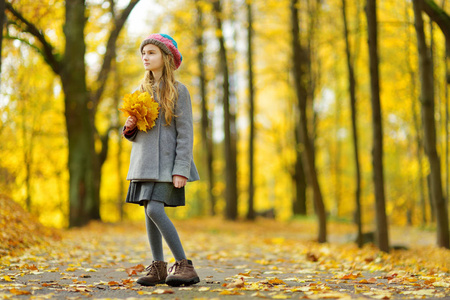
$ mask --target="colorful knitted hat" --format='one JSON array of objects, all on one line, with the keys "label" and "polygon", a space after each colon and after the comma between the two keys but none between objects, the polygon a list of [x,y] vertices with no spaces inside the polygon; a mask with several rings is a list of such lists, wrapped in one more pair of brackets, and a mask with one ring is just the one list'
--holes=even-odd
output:
[{"label": "colorful knitted hat", "polygon": [[156,34],[152,34],[141,42],[140,49],[141,54],[144,46],[148,44],[153,44],[157,46],[165,53],[172,56],[174,59],[175,67],[175,71],[181,64],[182,60],[182,56],[177,47],[177,44],[175,40],[167,34],[158,33]]}]

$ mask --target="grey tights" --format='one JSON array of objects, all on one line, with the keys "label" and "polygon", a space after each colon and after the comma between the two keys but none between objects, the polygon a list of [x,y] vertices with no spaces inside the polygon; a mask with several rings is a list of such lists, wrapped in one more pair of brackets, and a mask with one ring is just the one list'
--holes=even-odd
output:
[{"label": "grey tights", "polygon": [[171,221],[166,214],[164,208],[164,203],[159,201],[151,200],[153,201],[147,201],[145,205],[146,219],[146,227],[150,245],[154,261],[164,261],[164,257],[162,241],[163,236],[172,253],[176,260],[179,261],[186,258],[185,253],[176,229]]}]

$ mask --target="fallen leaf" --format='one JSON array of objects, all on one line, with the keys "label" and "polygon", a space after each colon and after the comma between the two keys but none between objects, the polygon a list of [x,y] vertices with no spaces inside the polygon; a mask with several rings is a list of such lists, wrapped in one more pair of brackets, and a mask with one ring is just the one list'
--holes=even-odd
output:
[{"label": "fallen leaf", "polygon": [[141,264],[135,266],[127,268],[125,270],[128,275],[128,276],[137,275],[139,274],[137,273],[143,272],[145,269],[145,267]]},{"label": "fallen leaf", "polygon": [[15,295],[30,295],[31,293],[30,291],[22,290],[18,290],[14,288],[9,290],[9,291],[11,291],[9,292]]},{"label": "fallen leaf", "polygon": [[244,293],[242,293],[236,290],[222,290],[220,293],[220,295],[244,295]]},{"label": "fallen leaf", "polygon": [[371,278],[367,280],[365,279],[363,279],[357,282],[357,283],[362,284],[373,284],[377,282],[378,281],[374,278]]},{"label": "fallen leaf", "polygon": [[252,294],[251,297],[265,298],[269,298],[268,297],[259,292],[256,292]]},{"label": "fallen leaf", "polygon": [[66,269],[66,272],[73,272],[77,270],[78,269],[74,267],[70,267]]},{"label": "fallen leaf", "polygon": [[438,281],[431,284],[436,287],[440,287],[449,288],[450,286],[450,282]]},{"label": "fallen leaf", "polygon": [[289,299],[292,297],[287,295],[282,294],[278,294],[271,297],[274,299]]},{"label": "fallen leaf", "polygon": [[286,283],[282,280],[278,278],[275,278],[268,281],[268,283],[272,285],[286,285]]},{"label": "fallen leaf", "polygon": [[245,282],[243,277],[240,278],[236,280],[232,283],[228,284],[223,285],[228,288],[243,288],[245,286]]},{"label": "fallen leaf", "polygon": [[345,275],[344,275],[340,277],[338,277],[338,279],[347,280],[352,280],[357,278],[362,275],[360,274],[362,273],[352,274],[354,273],[350,273]]},{"label": "fallen leaf", "polygon": [[309,252],[306,255],[306,259],[309,261],[316,262],[318,261],[318,257],[314,254]]},{"label": "fallen leaf", "polygon": [[152,294],[174,294],[175,292],[173,290],[165,289],[157,289],[153,291]]}]

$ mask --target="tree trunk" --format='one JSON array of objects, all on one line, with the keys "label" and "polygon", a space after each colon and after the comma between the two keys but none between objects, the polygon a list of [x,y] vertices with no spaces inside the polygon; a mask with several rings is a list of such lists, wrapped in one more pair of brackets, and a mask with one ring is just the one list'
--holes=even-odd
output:
[{"label": "tree trunk", "polygon": [[[445,92],[446,90],[445,97],[445,164],[446,181],[445,179],[446,192],[447,208],[450,209],[450,156],[449,146],[450,144],[450,116],[449,109],[450,105],[448,91],[448,84],[446,81]],[[448,61],[450,60],[450,55],[449,53],[450,49],[446,48],[446,53],[445,60]],[[446,63],[446,77],[449,78],[450,76],[450,68]],[[450,47],[447,44],[446,47]]]},{"label": "tree trunk", "polygon": [[2,61],[2,49],[3,35],[3,31],[5,20],[5,0],[0,0],[0,94],[1,92],[1,87]]},{"label": "tree trunk", "polygon": [[253,29],[252,2],[247,0],[247,20],[248,26],[247,35],[248,57],[247,56],[248,72],[249,103],[249,119],[250,123],[249,144],[249,178],[248,195],[249,193],[248,206],[247,219],[251,220],[255,219],[254,200],[254,139],[255,133],[254,116],[255,112],[254,95],[254,84],[253,61],[253,49],[252,45],[253,35],[254,34]]},{"label": "tree trunk", "polygon": [[296,143],[295,145],[296,153],[296,157],[294,173],[293,178],[295,183],[296,193],[296,197],[293,203],[293,214],[307,216],[306,195],[307,184],[305,176],[305,172],[302,159],[302,152],[303,144],[300,137],[299,129],[300,125],[299,124],[300,120],[297,117],[295,128],[295,139]]},{"label": "tree trunk", "polygon": [[[120,221],[124,220],[124,212],[123,207],[125,196],[125,190],[122,177],[123,169],[122,159],[123,143],[121,132],[122,127],[120,123],[120,111],[116,108],[116,114],[115,121],[116,123],[112,126],[116,129],[117,139],[117,143],[118,149],[116,155],[117,179],[117,184],[119,188],[119,192],[117,196],[117,207],[119,214]],[[115,59],[114,68],[114,99],[114,106],[115,108],[119,107],[119,102],[122,96],[120,92],[122,89],[122,81],[119,70],[117,59]]]},{"label": "tree trunk", "polygon": [[70,207],[69,226],[78,226],[85,225],[89,220],[89,213],[94,204],[95,197],[94,174],[93,164],[95,163],[94,157],[95,153],[94,142],[94,129],[91,121],[91,117],[93,105],[89,101],[89,97],[86,86],[86,77],[84,59],[85,52],[84,33],[85,22],[86,18],[85,13],[85,5],[83,0],[66,1],[66,22],[64,26],[64,32],[66,37],[65,54],[62,63],[61,79],[65,96],[65,113],[68,136],[69,158],[68,160],[70,177],[69,196]]},{"label": "tree trunk", "polygon": [[[423,152],[422,154],[423,145],[422,138],[420,132],[421,127],[416,107],[416,101],[411,101],[411,106],[414,126],[415,132],[415,138],[417,147],[418,169],[418,175],[420,199],[421,214],[422,214],[421,218],[422,226],[425,226],[427,223],[427,208],[425,192],[425,185],[424,183],[425,179],[423,175]],[[411,100],[415,99],[416,79],[415,81],[416,74],[408,63],[408,67],[411,80]]]},{"label": "tree trunk", "polygon": [[315,210],[318,217],[319,229],[318,238],[318,242],[322,243],[326,242],[327,237],[326,230],[326,214],[314,161],[314,155],[312,146],[308,131],[307,108],[307,93],[308,89],[307,85],[309,81],[307,80],[309,59],[307,52],[302,47],[300,43],[300,32],[298,6],[299,5],[298,0],[291,0],[290,4],[292,33],[292,56],[294,64],[294,73],[296,93],[297,94],[300,117],[300,125],[299,131],[301,140],[304,144],[303,155],[304,164],[306,165],[309,180],[314,192],[314,198]]},{"label": "tree trunk", "polygon": [[346,47],[346,53],[348,74],[351,114],[353,145],[355,165],[355,179],[356,183],[355,192],[355,202],[356,206],[355,217],[355,222],[357,226],[357,243],[360,248],[363,244],[362,235],[362,224],[361,201],[360,197],[361,193],[361,169],[359,159],[358,137],[357,126],[357,114],[356,105],[357,101],[356,96],[356,81],[354,73],[354,65],[349,41],[346,8],[346,0],[342,0],[342,9],[344,28],[344,36]]},{"label": "tree trunk", "polygon": [[[446,103],[445,107],[446,112],[445,123],[446,125],[445,130],[446,136],[445,140],[446,144],[445,156],[446,176],[446,191],[447,203],[450,196],[449,193],[450,189],[449,174],[450,163],[449,162],[449,147],[448,149],[450,135],[449,132],[450,121],[449,116],[448,90],[448,86],[450,83],[450,17],[443,8],[439,7],[433,0],[425,0],[422,8],[427,14],[440,28],[445,37],[446,45],[445,65],[446,73]],[[444,5],[444,1],[442,5]]]},{"label": "tree trunk", "polygon": [[433,70],[431,64],[431,60],[425,38],[422,14],[423,4],[423,0],[413,0],[414,13],[419,57],[419,67],[421,82],[421,88],[422,120],[424,132],[424,142],[425,150],[430,166],[430,180],[431,194],[435,210],[437,225],[437,244],[441,247],[450,248],[450,237],[449,233],[447,208],[442,191],[441,170],[440,161],[436,147],[436,127],[434,113],[435,113],[434,94],[434,85]]},{"label": "tree trunk", "polygon": [[[417,176],[418,180],[417,184],[420,197],[419,202],[421,217],[421,226],[426,226],[427,222],[427,209],[425,191],[425,179],[423,175],[423,157],[422,148],[421,126],[419,118],[417,112],[417,101],[413,101],[416,99],[416,89],[417,85],[416,78],[416,73],[412,66],[410,62],[411,53],[410,46],[412,38],[409,29],[407,29],[407,44],[406,48],[407,58],[407,65],[406,65],[410,79],[409,88],[410,86],[411,111],[413,119],[414,131],[414,138],[416,146],[418,165]],[[405,15],[409,16],[408,11],[409,7],[409,3],[405,7]],[[408,16],[407,22],[411,23]]]},{"label": "tree trunk", "polygon": [[[330,153],[331,161],[331,168],[334,174],[333,178],[334,196],[334,207],[330,211],[331,215],[335,217],[335,218],[339,218],[340,213],[341,199],[341,175],[342,177],[340,166],[342,146],[341,138],[339,136],[339,129],[341,122],[341,105],[340,101],[335,101],[335,124],[334,129],[335,145],[335,149],[334,153]],[[331,146],[330,148],[330,152],[333,151]]]},{"label": "tree trunk", "polygon": [[223,32],[221,16],[222,12],[220,0],[214,0],[213,4],[215,13],[216,25],[220,47],[219,54],[220,66],[223,76],[223,99],[224,121],[225,147],[226,179],[226,190],[225,194],[226,200],[226,218],[230,220],[236,220],[238,211],[237,186],[236,139],[236,130],[234,122],[234,115],[230,110],[230,95],[229,74],[227,54]]},{"label": "tree trunk", "polygon": [[389,252],[389,247],[388,226],[386,214],[385,203],[384,178],[383,171],[383,140],[382,121],[380,97],[379,76],[378,44],[376,2],[376,0],[367,0],[366,7],[366,12],[368,27],[368,38],[370,66],[371,95],[373,126],[373,146],[372,155],[373,175],[376,206],[376,212],[377,230],[376,239],[377,245],[382,251]]},{"label": "tree trunk", "polygon": [[[446,192],[445,193],[447,204],[447,209],[450,210],[450,163],[449,159],[450,151],[449,153],[450,137],[450,122],[449,105],[450,107],[449,98],[449,85],[446,79],[445,84],[445,124],[444,122],[445,130],[445,156],[444,160],[445,162],[444,167],[445,165],[445,188]],[[445,62],[450,61],[450,48],[449,50],[450,45],[446,44],[446,49]],[[448,64],[445,64],[445,68],[446,78],[450,78],[450,69]]]},{"label": "tree trunk", "polygon": [[210,215],[214,216],[215,214],[216,198],[213,192],[214,184],[213,159],[213,151],[212,128],[210,119],[208,115],[207,96],[206,90],[207,82],[205,66],[204,51],[205,47],[203,37],[204,26],[203,17],[203,12],[199,0],[195,0],[197,11],[197,30],[196,43],[198,50],[197,58],[199,69],[199,78],[201,102],[201,109],[202,113],[201,122],[201,131],[203,147],[205,154],[205,162],[208,185],[208,194],[210,206]]}]

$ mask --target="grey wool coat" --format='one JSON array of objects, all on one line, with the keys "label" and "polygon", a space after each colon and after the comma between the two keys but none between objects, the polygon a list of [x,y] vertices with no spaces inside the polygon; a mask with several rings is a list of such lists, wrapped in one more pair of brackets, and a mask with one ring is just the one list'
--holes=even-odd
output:
[{"label": "grey wool coat", "polygon": [[199,175],[193,160],[193,122],[191,101],[189,92],[184,84],[177,82],[178,92],[178,99],[176,103],[174,112],[175,116],[169,126],[166,125],[164,113],[161,109],[158,117],[155,122],[155,126],[146,132],[137,130],[135,134],[126,138],[132,142],[132,146],[129,169],[127,179],[131,181],[141,181],[172,182],[172,175],[180,175],[186,177],[189,182],[199,180]]}]

